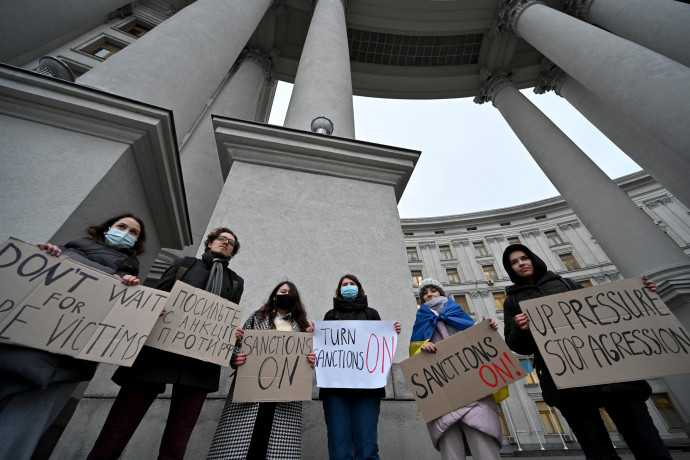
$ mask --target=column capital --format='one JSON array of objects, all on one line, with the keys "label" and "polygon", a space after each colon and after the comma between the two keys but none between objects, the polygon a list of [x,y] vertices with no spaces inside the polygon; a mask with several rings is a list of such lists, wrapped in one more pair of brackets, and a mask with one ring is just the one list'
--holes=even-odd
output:
[{"label": "column capital", "polygon": [[274,81],[272,71],[272,53],[268,53],[262,50],[257,48],[245,47],[240,54],[237,60],[238,65],[239,64],[244,61],[249,61],[257,63],[263,69],[265,78],[264,84],[267,86],[272,85]]},{"label": "column capital", "polygon": [[478,93],[474,100],[475,103],[480,104],[494,101],[494,97],[505,87],[513,85],[512,81],[513,75],[512,71],[505,71],[492,72],[487,69],[482,69],[480,72],[482,83]]},{"label": "column capital", "polygon": [[565,231],[572,229],[574,230],[580,228],[581,224],[578,220],[574,221],[560,224],[558,226],[560,230]]},{"label": "column capital", "polygon": [[671,203],[673,201],[670,195],[663,195],[663,196],[649,200],[645,201],[644,204],[647,208],[652,209],[657,207],[661,205],[667,205]]},{"label": "column capital", "polygon": [[496,243],[505,241],[505,240],[504,236],[500,235],[490,235],[485,238],[488,244],[489,243],[496,242]]},{"label": "column capital", "polygon": [[490,30],[490,34],[493,35],[503,33],[511,32],[517,35],[516,25],[519,18],[523,11],[530,6],[538,3],[543,5],[543,2],[539,0],[501,0],[500,7],[497,18]]},{"label": "column capital", "polygon": [[557,95],[561,96],[560,91],[563,84],[569,76],[559,67],[551,61],[545,58],[542,61],[542,70],[540,73],[538,81],[533,90],[537,94],[543,94],[549,91],[554,91]]},{"label": "column capital", "polygon": [[541,234],[540,230],[535,229],[533,230],[528,230],[520,232],[520,235],[525,239],[531,238],[535,238],[539,237]]},{"label": "column capital", "polygon": [[595,0],[568,0],[565,7],[564,12],[577,18],[581,19],[586,22],[590,22],[589,17],[589,12],[590,8],[594,1]]},{"label": "column capital", "polygon": [[462,246],[464,247],[468,247],[469,245],[470,244],[468,239],[462,239],[460,240],[452,240],[452,243],[454,247],[458,247]]},{"label": "column capital", "polygon": [[[348,6],[349,0],[340,0],[343,6],[345,12],[347,15],[348,10]],[[318,3],[321,0],[312,0],[313,7],[315,8]],[[278,1],[280,0],[276,0]]]},{"label": "column capital", "polygon": [[419,243],[420,250],[421,249],[435,249],[436,247],[436,246],[435,242],[421,242],[423,243]]}]

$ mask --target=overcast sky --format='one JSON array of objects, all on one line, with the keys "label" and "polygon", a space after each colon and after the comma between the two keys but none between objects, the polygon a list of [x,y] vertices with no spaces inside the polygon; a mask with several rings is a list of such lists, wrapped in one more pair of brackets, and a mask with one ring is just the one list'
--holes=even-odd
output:
[{"label": "overcast sky", "polygon": [[[559,195],[557,191],[539,168],[496,109],[489,103],[477,106],[471,98],[438,100],[398,100],[354,97],[354,106],[356,139],[417,150],[423,152],[399,204],[399,213],[402,218],[423,217],[469,213],[528,203]],[[536,95],[531,89],[521,91],[580,147],[612,179],[640,170],[639,166],[615,146],[562,98],[551,92],[543,95]],[[292,84],[279,82],[269,123],[282,126],[292,89]]]}]

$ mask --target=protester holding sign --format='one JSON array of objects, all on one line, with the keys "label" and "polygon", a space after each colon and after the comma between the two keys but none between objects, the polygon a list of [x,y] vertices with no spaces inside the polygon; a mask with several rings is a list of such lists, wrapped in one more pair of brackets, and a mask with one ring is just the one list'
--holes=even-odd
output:
[{"label": "protester holding sign", "polygon": [[[91,380],[96,370],[97,363],[39,350],[6,344],[0,344],[0,440],[0,459],[29,459],[43,433],[51,424],[68,401],[79,382]],[[55,256],[65,255],[72,259],[121,279],[124,284],[138,285],[139,262],[136,257],[143,252],[146,234],[143,222],[130,214],[123,214],[109,219],[99,225],[92,226],[87,229],[88,237],[79,238],[59,247],[51,244],[39,244],[38,247]]]},{"label": "protester holding sign", "polygon": [[[378,459],[378,440],[377,427],[380,408],[380,399],[385,398],[385,387],[374,389],[320,388],[320,397],[323,401],[323,405],[327,431],[329,456],[331,460],[360,459]],[[377,311],[369,307],[363,287],[356,276],[348,274],[340,278],[333,301],[335,307],[326,313],[323,321],[336,320],[381,320]],[[395,321],[396,333],[401,333],[401,325]]]},{"label": "protester holding sign", "polygon": [[[534,355],[534,361],[545,403],[559,409],[572,429],[588,459],[619,459],[600,414],[599,408],[604,407],[637,459],[667,459],[671,458],[652,421],[645,403],[652,392],[648,382],[639,380],[620,383],[561,389],[557,388],[531,333],[529,320],[520,307],[520,302],[582,288],[578,283],[547,270],[546,264],[527,247],[520,244],[514,244],[507,247],[503,254],[503,265],[514,284],[506,289],[507,298],[504,304],[505,341],[512,350],[523,355]],[[648,289],[655,293],[658,287],[651,281],[643,278]]]},{"label": "protester holding sign", "polygon": [[[159,458],[172,459],[182,459],[207,394],[218,390],[220,373],[219,365],[145,346],[131,368],[121,367],[114,374],[113,381],[122,387],[114,403],[91,452],[87,459],[118,459],[157,395],[165,391],[166,384],[173,384],[170,409],[159,452]],[[230,229],[222,227],[214,230],[207,235],[205,252],[200,259],[186,257],[172,264],[160,279],[157,288],[169,292],[177,280],[220,296],[238,304],[243,291],[243,279],[227,267],[231,258],[238,253],[240,245],[235,235]],[[242,331],[237,330],[237,340],[241,339]]]},{"label": "protester holding sign", "polygon": [[[500,459],[500,447],[502,432],[494,398],[490,395],[428,422],[427,427],[435,448],[440,451],[443,460],[464,460],[468,454],[465,449],[465,443],[469,447],[470,453],[474,458],[489,459]],[[474,321],[460,306],[447,296],[440,282],[430,278],[422,281],[419,287],[419,295],[423,302],[418,310],[411,337],[410,356],[422,352],[435,353],[436,349],[434,344],[474,325]],[[493,329],[499,328],[493,319],[488,322]]]},{"label": "protester holding sign", "polygon": [[[208,454],[208,459],[229,460],[254,460],[277,459],[282,460],[300,460],[301,454],[302,401],[283,402],[237,403],[232,402],[237,378],[232,384]],[[305,332],[309,326],[306,313],[296,286],[290,282],[283,282],[274,287],[265,304],[251,315],[243,326],[243,330],[269,330]],[[245,353],[241,353],[242,343],[238,341],[231,363],[235,368],[244,364],[247,358]],[[314,360],[313,354],[307,357],[313,368]]]}]

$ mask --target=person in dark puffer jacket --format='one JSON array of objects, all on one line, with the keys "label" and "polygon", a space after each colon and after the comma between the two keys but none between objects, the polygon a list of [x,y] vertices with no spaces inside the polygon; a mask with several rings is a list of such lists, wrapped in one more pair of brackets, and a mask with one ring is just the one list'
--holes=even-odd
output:
[{"label": "person in dark puffer jacket", "polygon": [[[588,459],[619,459],[600,414],[599,408],[604,407],[636,458],[646,460],[671,458],[648,412],[645,402],[651,394],[651,386],[645,381],[640,380],[618,383],[563,389],[558,389],[529,330],[529,320],[520,307],[520,302],[541,297],[562,293],[583,287],[573,281],[562,277],[548,270],[545,263],[526,246],[519,244],[507,246],[503,254],[503,265],[514,284],[506,289],[506,300],[504,304],[504,334],[506,342],[513,351],[525,355],[534,355],[534,361],[544,400],[548,405],[558,407],[570,426]],[[646,286],[653,292],[657,291],[657,285],[643,276]]]},{"label": "person in dark puffer jacket", "polygon": [[[42,435],[53,422],[68,401],[79,382],[91,380],[95,373],[98,363],[40,350],[0,343],[0,459],[25,460],[30,459]],[[99,225],[88,227],[87,232],[90,236],[74,240],[61,247],[51,244],[38,244],[39,248],[54,256],[64,256],[121,279],[125,285],[138,285],[139,263],[136,257],[143,252],[147,234],[143,222],[131,214],[123,214],[109,219]]]},{"label": "person in dark puffer jacket", "polygon": [[[385,388],[369,389],[334,388],[320,388],[319,398],[323,400],[323,407],[327,430],[329,456],[330,460],[363,459],[379,459],[377,426],[380,408],[380,399],[385,398]],[[333,299],[334,307],[325,314],[324,321],[369,320],[381,320],[378,312],[368,306],[368,301],[361,283],[356,276],[348,274],[341,277]],[[396,320],[395,325],[396,331],[399,335],[402,329]],[[307,331],[313,331],[313,327]]]}]

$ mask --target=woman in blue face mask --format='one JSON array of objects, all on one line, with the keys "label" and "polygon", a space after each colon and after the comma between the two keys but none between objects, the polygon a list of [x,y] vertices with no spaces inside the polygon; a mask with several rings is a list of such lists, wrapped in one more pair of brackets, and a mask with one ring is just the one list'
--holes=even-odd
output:
[{"label": "woman in blue face mask", "polygon": [[[15,460],[30,459],[37,444],[45,430],[49,427],[65,405],[80,381],[90,381],[96,370],[98,363],[9,344],[0,344],[0,444],[0,458],[11,458]],[[64,255],[72,259],[121,279],[125,285],[140,285],[138,255],[143,253],[146,236],[145,226],[141,220],[129,213],[113,217],[98,225],[88,227],[86,231],[89,236],[73,240],[62,246],[50,244],[38,244],[39,248],[54,256]]]},{"label": "woman in blue face mask", "polygon": [[[377,428],[381,399],[385,397],[385,388],[371,389],[321,388],[319,397],[323,402],[324,413],[327,426],[328,447],[330,460],[361,459],[378,459],[378,439]],[[326,313],[324,320],[381,320],[377,310],[368,307],[367,298],[360,282],[355,275],[348,274],[341,277],[333,299],[334,308]],[[395,326],[397,334],[401,332],[401,325],[396,321]]]}]

